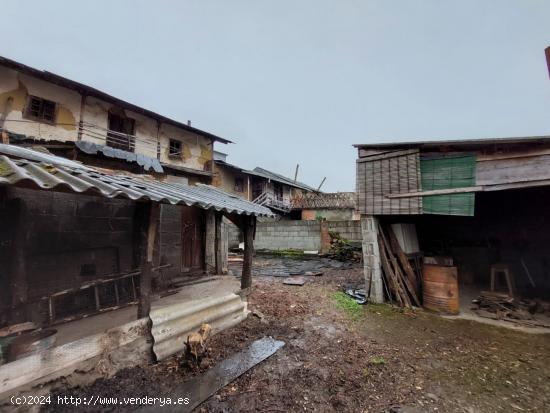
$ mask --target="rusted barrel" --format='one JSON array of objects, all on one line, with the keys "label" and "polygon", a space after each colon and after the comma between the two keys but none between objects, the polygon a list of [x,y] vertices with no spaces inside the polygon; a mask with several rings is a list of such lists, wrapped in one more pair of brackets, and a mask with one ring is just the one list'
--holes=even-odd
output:
[{"label": "rusted barrel", "polygon": [[459,294],[458,285],[457,268],[453,266],[446,266],[431,264],[423,264],[423,304],[425,308],[434,311],[445,314],[459,314]]}]

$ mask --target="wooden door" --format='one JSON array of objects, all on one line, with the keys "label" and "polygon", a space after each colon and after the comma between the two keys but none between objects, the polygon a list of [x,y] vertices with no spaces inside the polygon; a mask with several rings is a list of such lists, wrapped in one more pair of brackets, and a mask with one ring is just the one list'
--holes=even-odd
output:
[{"label": "wooden door", "polygon": [[182,207],[182,272],[195,272],[203,269],[204,257],[204,241],[205,219],[204,211],[195,207]]}]

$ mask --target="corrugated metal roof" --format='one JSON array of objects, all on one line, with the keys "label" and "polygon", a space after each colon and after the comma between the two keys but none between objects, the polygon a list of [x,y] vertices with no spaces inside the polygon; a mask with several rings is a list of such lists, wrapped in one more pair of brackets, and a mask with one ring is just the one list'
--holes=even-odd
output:
[{"label": "corrugated metal roof", "polygon": [[83,152],[91,155],[95,155],[99,152],[105,156],[110,158],[121,159],[130,162],[134,162],[143,167],[145,171],[149,171],[151,169],[158,173],[164,173],[163,169],[159,160],[145,155],[127,151],[120,149],[111,147],[99,144],[83,140],[75,142],[76,147]]},{"label": "corrugated metal roof", "polygon": [[215,160],[214,162],[219,165],[223,166],[237,170],[242,173],[249,175],[256,176],[275,181],[291,186],[309,191],[315,191],[317,190],[301,182],[293,180],[276,173],[257,167],[253,170],[248,170],[222,160]]},{"label": "corrugated metal roof", "polygon": [[182,184],[162,182],[149,178],[107,173],[60,157],[10,145],[0,144],[0,185],[10,185],[38,189],[65,191],[93,195],[98,195],[110,198],[125,198],[137,201],[146,200],[163,203],[178,204],[239,214],[262,216],[273,216],[272,212],[267,208],[226,193],[217,188],[207,185],[190,186]]},{"label": "corrugated metal roof", "polygon": [[518,144],[529,143],[533,144],[538,143],[550,143],[550,136],[546,136],[513,137],[498,138],[472,139],[446,140],[416,141],[409,141],[363,144],[355,144],[354,147],[361,149],[395,149],[418,148],[435,148],[441,146],[446,146],[469,147],[500,144]]},{"label": "corrugated metal roof", "polygon": [[244,170],[243,172],[273,180],[282,183],[309,191],[315,191],[317,190],[305,184],[298,181],[295,181],[282,175],[269,171],[259,167],[255,167],[253,171]]}]

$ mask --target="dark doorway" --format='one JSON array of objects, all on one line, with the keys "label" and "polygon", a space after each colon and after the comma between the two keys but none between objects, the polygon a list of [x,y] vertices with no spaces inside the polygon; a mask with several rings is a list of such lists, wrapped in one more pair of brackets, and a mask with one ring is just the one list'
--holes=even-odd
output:
[{"label": "dark doorway", "polygon": [[106,142],[108,146],[127,151],[134,152],[135,148],[135,139],[134,135],[135,131],[135,120],[121,115],[109,112],[108,117],[108,130]]},{"label": "dark doorway", "polygon": [[204,256],[204,211],[193,207],[182,207],[182,272],[197,272],[203,270]]},{"label": "dark doorway", "polygon": [[278,183],[279,182],[274,182],[273,185],[274,189],[274,193],[275,197],[278,201],[283,201],[283,188],[282,184]]}]

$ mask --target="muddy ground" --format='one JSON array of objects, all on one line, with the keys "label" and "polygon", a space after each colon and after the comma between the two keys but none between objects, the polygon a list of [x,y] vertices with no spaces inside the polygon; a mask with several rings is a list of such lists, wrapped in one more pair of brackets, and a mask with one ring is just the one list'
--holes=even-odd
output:
[{"label": "muddy ground", "polygon": [[[293,412],[304,411],[327,412],[389,412],[393,406],[403,406],[401,411],[418,412],[550,412],[550,336],[529,334],[463,320],[450,320],[423,312],[403,312],[384,305],[357,306],[339,292],[345,284],[359,283],[362,277],[360,268],[327,269],[322,277],[307,277],[307,282],[303,287],[282,285],[282,278],[258,276],[254,278],[254,290],[249,299],[249,309],[262,313],[263,319],[251,313],[246,321],[209,339],[207,354],[199,370],[191,368],[178,355],[158,364],[123,370],[111,379],[96,381],[92,386],[63,390],[62,395],[88,396],[92,395],[125,397],[158,396],[261,337],[270,336],[285,341],[286,345],[270,358],[253,368],[212,397],[197,410],[204,412]],[[97,411],[101,409],[81,407],[79,411]]]}]

